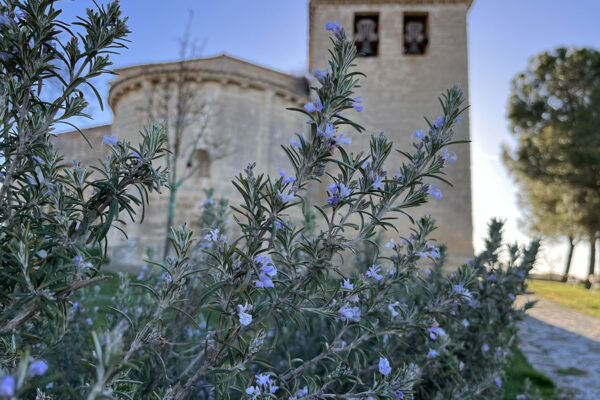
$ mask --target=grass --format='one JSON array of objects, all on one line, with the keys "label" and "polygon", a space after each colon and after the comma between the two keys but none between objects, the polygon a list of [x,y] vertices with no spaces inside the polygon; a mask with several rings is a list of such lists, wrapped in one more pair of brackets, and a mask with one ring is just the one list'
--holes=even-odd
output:
[{"label": "grass", "polygon": [[529,380],[531,384],[531,388],[539,390],[543,400],[556,400],[558,399],[554,382],[545,375],[539,372],[535,371],[522,352],[517,348],[513,348],[511,356],[505,368],[505,379],[502,387],[504,391],[504,400],[514,400],[516,396],[525,392],[525,381]]},{"label": "grass", "polygon": [[600,290],[586,290],[583,284],[575,284],[552,281],[534,280],[528,281],[529,287],[537,296],[556,302],[568,308],[582,312],[596,318],[600,318]]},{"label": "grass", "polygon": [[555,372],[562,375],[579,376],[585,376],[589,375],[588,372],[575,367],[570,367],[566,368],[561,368],[556,370]]}]

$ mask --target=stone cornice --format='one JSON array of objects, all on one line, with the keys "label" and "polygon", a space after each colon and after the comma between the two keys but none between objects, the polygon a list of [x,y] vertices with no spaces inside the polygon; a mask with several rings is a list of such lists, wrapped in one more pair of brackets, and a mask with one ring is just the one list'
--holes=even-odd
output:
[{"label": "stone cornice", "polygon": [[317,5],[366,5],[389,4],[414,5],[424,5],[447,4],[467,4],[469,8],[473,2],[473,0],[310,0],[310,6]]},{"label": "stone cornice", "polygon": [[210,81],[238,85],[245,88],[253,88],[261,90],[271,89],[277,94],[296,102],[305,101],[309,94],[308,82],[306,78],[293,76],[226,55],[221,55],[215,57],[185,61],[184,70],[180,62],[175,62],[138,65],[114,70],[118,76],[111,84],[108,98],[108,102],[113,111],[116,112],[116,106],[120,98],[126,93],[132,90],[138,90],[149,83],[175,79],[183,72],[187,81],[194,82]]}]

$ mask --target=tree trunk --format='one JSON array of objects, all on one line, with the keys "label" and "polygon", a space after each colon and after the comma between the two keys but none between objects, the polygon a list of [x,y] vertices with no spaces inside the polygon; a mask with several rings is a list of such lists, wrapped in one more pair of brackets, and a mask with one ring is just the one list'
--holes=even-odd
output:
[{"label": "tree trunk", "polygon": [[595,234],[590,236],[590,254],[589,263],[588,276],[585,283],[585,287],[588,289],[591,289],[594,277],[595,269],[596,248],[595,246],[596,242],[596,238]]},{"label": "tree trunk", "polygon": [[565,283],[568,279],[569,274],[572,262],[573,252],[574,254],[574,248],[575,244],[573,236],[568,236],[569,245],[566,262],[565,264],[565,268],[562,280]]}]

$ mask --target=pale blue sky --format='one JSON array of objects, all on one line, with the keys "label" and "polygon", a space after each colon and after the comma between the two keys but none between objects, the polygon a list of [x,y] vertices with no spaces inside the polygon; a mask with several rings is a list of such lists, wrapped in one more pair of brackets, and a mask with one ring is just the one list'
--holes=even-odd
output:
[{"label": "pale blue sky", "polygon": [[[475,0],[469,15],[470,88],[474,223],[474,241],[476,249],[480,248],[488,219],[495,216],[507,219],[507,237],[511,240],[526,239],[518,226],[519,213],[516,206],[515,188],[499,158],[502,143],[511,141],[506,118],[506,107],[511,78],[526,67],[528,59],[534,54],[560,45],[600,47],[600,0]],[[205,42],[201,57],[225,53],[262,65],[295,74],[305,73],[307,63],[308,13],[307,0],[169,0],[122,0],[121,4],[132,31],[129,49],[114,58],[116,67],[153,62],[173,61],[177,59],[179,50],[177,39],[182,36],[190,9],[194,11],[192,37],[199,43]],[[540,270],[552,264],[562,269],[562,246],[553,246],[555,251],[545,251],[540,260]],[[67,1],[61,3],[65,11],[63,19],[69,21],[92,2],[87,0]],[[580,247],[575,256],[575,272],[582,275],[586,270],[586,248]],[[101,112],[97,107],[93,111],[95,121],[82,124],[86,126],[111,122],[110,111]],[[99,85],[103,94],[107,94],[107,86],[104,80]]]}]

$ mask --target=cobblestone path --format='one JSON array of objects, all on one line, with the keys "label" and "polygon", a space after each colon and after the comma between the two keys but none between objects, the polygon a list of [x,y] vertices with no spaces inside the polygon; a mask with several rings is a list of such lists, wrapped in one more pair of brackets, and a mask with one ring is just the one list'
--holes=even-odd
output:
[{"label": "cobblestone path", "polygon": [[565,389],[571,392],[576,400],[600,400],[600,320],[573,310],[567,309],[554,302],[529,295],[518,298],[518,304],[522,305],[529,300],[539,300],[535,307],[528,311],[528,315],[521,325],[519,336],[521,343],[521,349],[535,369],[545,374],[554,380],[558,387]]}]

